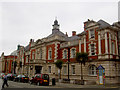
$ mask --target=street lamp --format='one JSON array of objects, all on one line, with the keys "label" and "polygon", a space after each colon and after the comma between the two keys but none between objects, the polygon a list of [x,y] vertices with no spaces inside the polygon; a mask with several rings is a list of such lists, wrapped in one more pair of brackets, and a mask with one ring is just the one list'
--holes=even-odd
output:
[{"label": "street lamp", "polygon": [[13,55],[13,67],[12,74],[15,74],[15,55]]},{"label": "street lamp", "polygon": [[70,56],[70,46],[69,48],[70,42],[68,42],[68,81],[70,81],[69,76],[69,68]]}]

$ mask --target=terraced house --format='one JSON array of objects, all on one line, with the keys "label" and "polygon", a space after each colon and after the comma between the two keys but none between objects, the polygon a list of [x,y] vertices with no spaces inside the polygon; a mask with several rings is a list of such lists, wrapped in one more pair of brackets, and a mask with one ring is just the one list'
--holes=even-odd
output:
[{"label": "terraced house", "polygon": [[46,37],[35,41],[31,39],[28,45],[24,46],[18,45],[17,55],[17,66],[16,70],[17,74],[24,74],[29,76],[30,77],[38,73],[44,73],[49,74],[51,78],[55,77],[57,79],[59,75],[59,71],[57,67],[56,67],[54,63],[59,59],[63,60],[64,61],[62,69],[62,79],[68,79],[68,55],[70,59],[69,66],[69,78],[71,83],[75,83],[80,80],[81,72],[80,64],[76,61],[75,57],[77,52],[87,52],[88,54],[88,61],[83,68],[83,77],[87,85],[89,82],[94,83],[100,84],[109,83],[119,83],[120,79],[120,58],[119,60],[120,50],[120,23],[118,22],[112,24],[114,25],[111,25],[106,22],[102,20],[97,21],[89,20],[88,18],[88,21],[84,22],[84,30],[82,33],[76,34],[76,31],[72,31],[72,36],[70,37],[66,34],[60,31],[60,25],[59,25],[57,20],[54,21],[52,32],[49,36]]}]

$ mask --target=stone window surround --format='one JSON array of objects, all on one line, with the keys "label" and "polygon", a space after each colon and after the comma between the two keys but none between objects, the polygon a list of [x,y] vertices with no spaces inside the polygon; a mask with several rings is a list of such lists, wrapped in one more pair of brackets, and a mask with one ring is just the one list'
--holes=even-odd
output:
[{"label": "stone window surround", "polygon": [[32,59],[35,59],[35,51],[32,51]]},{"label": "stone window surround", "polygon": [[[94,39],[95,37],[95,29],[93,28],[88,31],[89,33],[89,39]],[[92,29],[94,32],[94,37],[91,38],[91,33]]]},{"label": "stone window surround", "polygon": [[72,49],[75,49],[75,57],[76,55],[76,48],[74,47],[73,46],[70,50],[70,58],[76,58],[74,57],[73,56]]},{"label": "stone window surround", "polygon": [[[89,56],[95,56],[96,54],[96,43],[92,43],[94,42],[91,43],[87,46],[89,46]],[[95,50],[94,49],[95,55],[92,55],[91,52],[91,44],[94,44],[94,48]]]},{"label": "stone window surround", "polygon": [[112,40],[112,54],[115,54],[115,44]]},{"label": "stone window surround", "polygon": [[[48,60],[51,60],[52,58],[52,50],[51,46],[48,50]],[[50,53],[51,51],[51,55],[50,57]]]},{"label": "stone window surround", "polygon": [[[73,63],[71,66],[71,74],[73,75],[77,74],[75,72],[75,65]],[[74,70],[74,71],[73,72],[73,70]]]},{"label": "stone window surround", "polygon": [[[68,59],[68,50],[67,49],[63,49],[62,52],[62,59]],[[65,58],[65,50],[66,52],[67,58]]]},{"label": "stone window surround", "polygon": [[41,47],[39,53],[40,51],[39,55],[40,53],[40,59],[42,59],[42,49]]},{"label": "stone window surround", "polygon": [[28,63],[28,56],[26,56],[26,63]]},{"label": "stone window surround", "polygon": [[48,66],[48,73],[51,74],[51,66]]},{"label": "stone window surround", "polygon": [[63,75],[67,75],[67,66],[65,64],[63,67]]},{"label": "stone window surround", "polygon": [[[92,64],[88,66],[88,75],[93,76],[97,76],[97,69],[96,65]],[[93,71],[94,73],[95,74],[92,73]]]}]

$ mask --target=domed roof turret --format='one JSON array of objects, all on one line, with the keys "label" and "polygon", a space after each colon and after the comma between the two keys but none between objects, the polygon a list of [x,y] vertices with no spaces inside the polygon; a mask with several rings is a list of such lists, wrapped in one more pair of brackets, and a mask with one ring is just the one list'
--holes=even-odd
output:
[{"label": "domed roof turret", "polygon": [[56,19],[54,22],[54,25],[58,25],[58,21]]}]

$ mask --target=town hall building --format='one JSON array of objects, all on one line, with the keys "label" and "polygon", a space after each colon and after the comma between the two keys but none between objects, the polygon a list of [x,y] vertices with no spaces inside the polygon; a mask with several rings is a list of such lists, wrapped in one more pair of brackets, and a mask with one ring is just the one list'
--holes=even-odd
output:
[{"label": "town hall building", "polygon": [[[80,64],[76,61],[76,53],[79,52],[84,52],[88,53],[88,60],[84,66],[83,64],[83,77],[86,84],[92,83],[96,84],[107,83],[120,83],[120,56],[119,58],[120,39],[119,35],[120,29],[120,25],[118,22],[111,25],[108,23],[102,20],[97,21],[89,20],[88,18],[88,21],[84,22],[84,30],[82,33],[76,34],[76,31],[72,31],[72,36],[70,37],[66,34],[60,31],[60,25],[59,25],[57,20],[54,21],[52,32],[50,35],[44,38],[34,41],[34,39],[30,39],[29,45],[25,46],[18,45],[17,54],[17,62],[16,73],[18,74],[22,74],[27,75],[31,77],[38,73],[43,73],[48,74],[50,75],[50,79],[54,78],[58,79],[59,77],[59,69],[55,66],[55,62],[60,59],[64,62],[63,64],[61,76],[62,80],[68,79],[68,62],[69,64],[69,78],[71,83],[75,83],[80,80],[81,72]],[[69,63],[68,61],[69,58]]]}]

